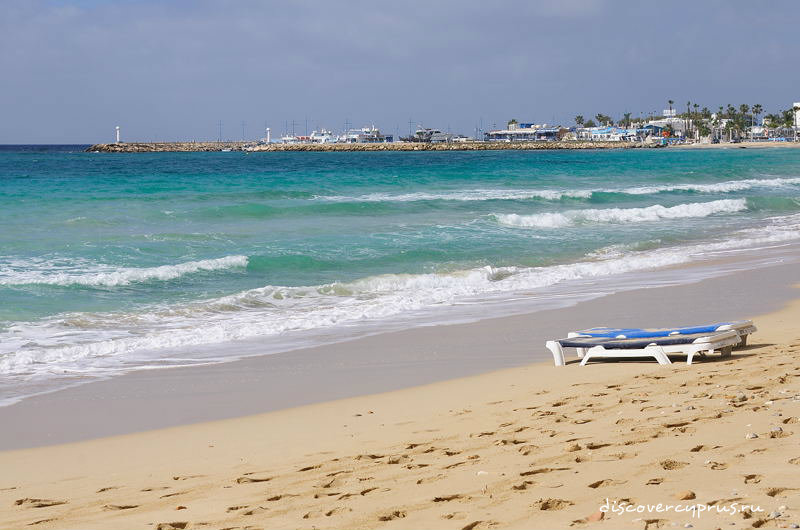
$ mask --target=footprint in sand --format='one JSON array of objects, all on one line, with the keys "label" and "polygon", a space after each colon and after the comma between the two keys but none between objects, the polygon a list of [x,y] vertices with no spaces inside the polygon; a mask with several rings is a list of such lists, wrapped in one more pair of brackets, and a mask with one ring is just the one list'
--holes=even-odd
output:
[{"label": "footprint in sand", "polygon": [[167,498],[182,495],[183,495],[189,492],[187,491],[179,491],[181,492],[176,492],[163,495],[158,498]]},{"label": "footprint in sand", "polygon": [[649,479],[646,483],[646,485],[661,485],[664,479],[662,478],[651,478],[653,479]]},{"label": "footprint in sand", "polygon": [[107,504],[103,506],[102,505],[102,509],[108,511],[113,511],[133,509],[139,507],[139,505],[129,504],[131,505],[121,505],[111,504]]},{"label": "footprint in sand", "polygon": [[499,523],[494,521],[487,521],[477,520],[461,528],[461,530],[481,530],[486,529],[493,528],[499,525]]},{"label": "footprint in sand", "polygon": [[602,479],[587,485],[588,487],[594,489],[611,486],[624,484],[628,481],[622,481],[611,479]]},{"label": "footprint in sand", "polygon": [[744,475],[744,483],[747,484],[752,484],[759,483],[763,477],[762,475],[754,474],[747,474],[749,475]]},{"label": "footprint in sand", "polygon": [[155,530],[183,530],[187,528],[189,523],[187,522],[171,522],[167,523],[158,523]]},{"label": "footprint in sand", "polygon": [[574,505],[574,503],[568,500],[562,499],[549,498],[547,499],[540,499],[534,503],[533,503],[532,507],[539,510],[544,511],[556,511],[561,510],[570,506]]},{"label": "footprint in sand", "polygon": [[236,479],[235,482],[238,484],[255,483],[266,482],[272,480],[272,477],[261,477],[243,476]]},{"label": "footprint in sand", "polygon": [[439,474],[429,477],[424,477],[417,480],[416,483],[418,485],[434,482],[442,479],[445,478],[445,474]]},{"label": "footprint in sand", "polygon": [[688,462],[683,462],[669,459],[659,462],[659,465],[665,470],[675,470],[680,469],[690,464],[686,463]]},{"label": "footprint in sand", "polygon": [[438,496],[433,499],[434,504],[435,503],[444,502],[448,502],[450,501],[465,498],[463,499],[467,499],[470,497],[466,497],[460,494],[451,494],[453,495]]},{"label": "footprint in sand", "polygon": [[780,494],[786,491],[791,491],[796,489],[797,488],[779,487],[773,487],[766,490],[766,495],[770,497],[775,497]]},{"label": "footprint in sand", "polygon": [[53,506],[65,504],[69,501],[59,500],[42,499],[32,498],[23,498],[15,501],[14,505],[30,508],[40,508]]},{"label": "footprint in sand", "polygon": [[406,517],[406,511],[395,510],[387,514],[382,515],[378,517],[378,521],[390,521],[392,520]]},{"label": "footprint in sand", "polygon": [[558,471],[570,470],[572,468],[566,467],[560,467],[558,468],[540,468],[520,473],[520,476],[529,476],[538,474],[547,473]]}]

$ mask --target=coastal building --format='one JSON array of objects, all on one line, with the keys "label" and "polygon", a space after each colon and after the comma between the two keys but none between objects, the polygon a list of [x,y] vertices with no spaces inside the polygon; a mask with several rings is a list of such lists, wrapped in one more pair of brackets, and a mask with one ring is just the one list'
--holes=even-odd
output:
[{"label": "coastal building", "polygon": [[508,122],[506,129],[489,131],[484,135],[486,141],[512,142],[537,141],[555,141],[560,139],[570,131],[562,127],[550,127],[546,124],[522,123],[518,123],[515,119]]},{"label": "coastal building", "polygon": [[649,136],[654,136],[661,131],[660,127],[653,125],[653,126],[642,128],[624,128],[612,126],[582,128],[577,130],[577,135],[579,139],[595,141],[610,141],[614,142],[631,141],[641,141],[645,139]]}]

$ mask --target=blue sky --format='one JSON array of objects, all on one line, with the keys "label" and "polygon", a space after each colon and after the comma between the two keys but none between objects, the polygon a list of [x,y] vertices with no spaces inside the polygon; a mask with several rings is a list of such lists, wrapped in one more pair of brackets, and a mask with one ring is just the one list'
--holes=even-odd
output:
[{"label": "blue sky", "polygon": [[571,123],[576,113],[586,115],[649,112],[662,109],[671,98],[684,107],[687,100],[709,106],[758,102],[771,112],[800,100],[800,48],[797,44],[800,2],[789,0],[759,2],[732,0],[649,2],[614,0],[504,1],[451,0],[388,2],[354,0],[341,2],[227,0],[158,2],[143,0],[0,0],[0,143],[90,143],[112,140],[114,125],[121,125],[125,140],[217,139],[219,119],[226,139],[241,139],[243,120],[247,139],[262,136],[265,123],[278,133],[294,120],[296,132],[319,127],[338,129],[375,123],[388,132],[406,134],[411,122],[471,134],[482,118],[485,129],[509,120]]}]

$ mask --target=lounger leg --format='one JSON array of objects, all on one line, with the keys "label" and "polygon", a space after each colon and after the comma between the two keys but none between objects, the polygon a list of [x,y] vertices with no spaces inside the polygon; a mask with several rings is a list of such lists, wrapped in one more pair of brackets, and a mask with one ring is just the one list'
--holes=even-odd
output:
[{"label": "lounger leg", "polygon": [[664,351],[662,347],[655,345],[657,346],[649,346],[644,349],[657,360],[659,364],[663,365],[667,365],[671,364],[671,361]]},{"label": "lounger leg", "polygon": [[696,352],[694,350],[687,352],[687,359],[686,363],[687,365],[691,365],[692,363],[693,357]]},{"label": "lounger leg", "polygon": [[555,366],[565,366],[565,359],[562,346],[556,341],[546,341],[546,348],[550,350],[553,356],[554,360]]},{"label": "lounger leg", "polygon": [[741,336],[741,342],[736,346],[740,348],[747,345],[747,343],[749,335],[746,334]]},{"label": "lounger leg", "polygon": [[727,357],[731,356],[732,352],[733,346],[727,346],[721,349],[721,356],[723,357]]},{"label": "lounger leg", "polygon": [[[585,348],[576,348],[576,352],[579,359],[583,358],[587,349]],[[572,338],[584,336],[579,333],[573,332],[569,332],[568,334],[568,338]]]},{"label": "lounger leg", "polygon": [[582,360],[580,364],[581,366],[585,366],[589,360],[593,357],[593,353],[606,351],[602,346],[594,346],[594,347],[587,349]]}]

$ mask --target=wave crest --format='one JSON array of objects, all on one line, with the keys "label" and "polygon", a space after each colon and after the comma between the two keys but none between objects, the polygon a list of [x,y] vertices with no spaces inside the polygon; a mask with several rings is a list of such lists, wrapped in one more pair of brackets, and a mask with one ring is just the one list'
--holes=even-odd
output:
[{"label": "wave crest", "polygon": [[508,226],[530,228],[558,228],[593,223],[605,224],[651,222],[666,219],[695,218],[704,217],[721,213],[732,213],[748,209],[746,199],[725,199],[711,202],[682,204],[670,207],[660,205],[638,208],[620,208],[573,210],[562,213],[545,213],[528,215],[510,214],[493,214],[494,218],[501,224]]},{"label": "wave crest", "polygon": [[407,202],[440,200],[445,201],[473,201],[541,199],[551,201],[559,201],[565,199],[590,199],[599,194],[645,195],[676,192],[717,193],[729,193],[757,188],[776,188],[800,185],[800,178],[792,177],[788,178],[756,179],[733,180],[715,183],[696,183],[637,186],[622,188],[608,188],[573,190],[543,189],[488,189],[444,190],[437,192],[425,192],[403,193],[378,192],[357,196],[334,195],[330,196],[315,195],[313,199],[335,202]]},{"label": "wave crest", "polygon": [[102,265],[96,266],[97,270],[93,272],[84,272],[49,270],[32,270],[22,271],[11,269],[0,269],[0,285],[24,285],[35,284],[64,286],[79,285],[95,287],[114,287],[155,280],[164,281],[175,279],[185,275],[203,271],[209,271],[248,266],[248,256],[234,255],[221,258],[186,262],[177,264],[146,268],[116,268]]}]

